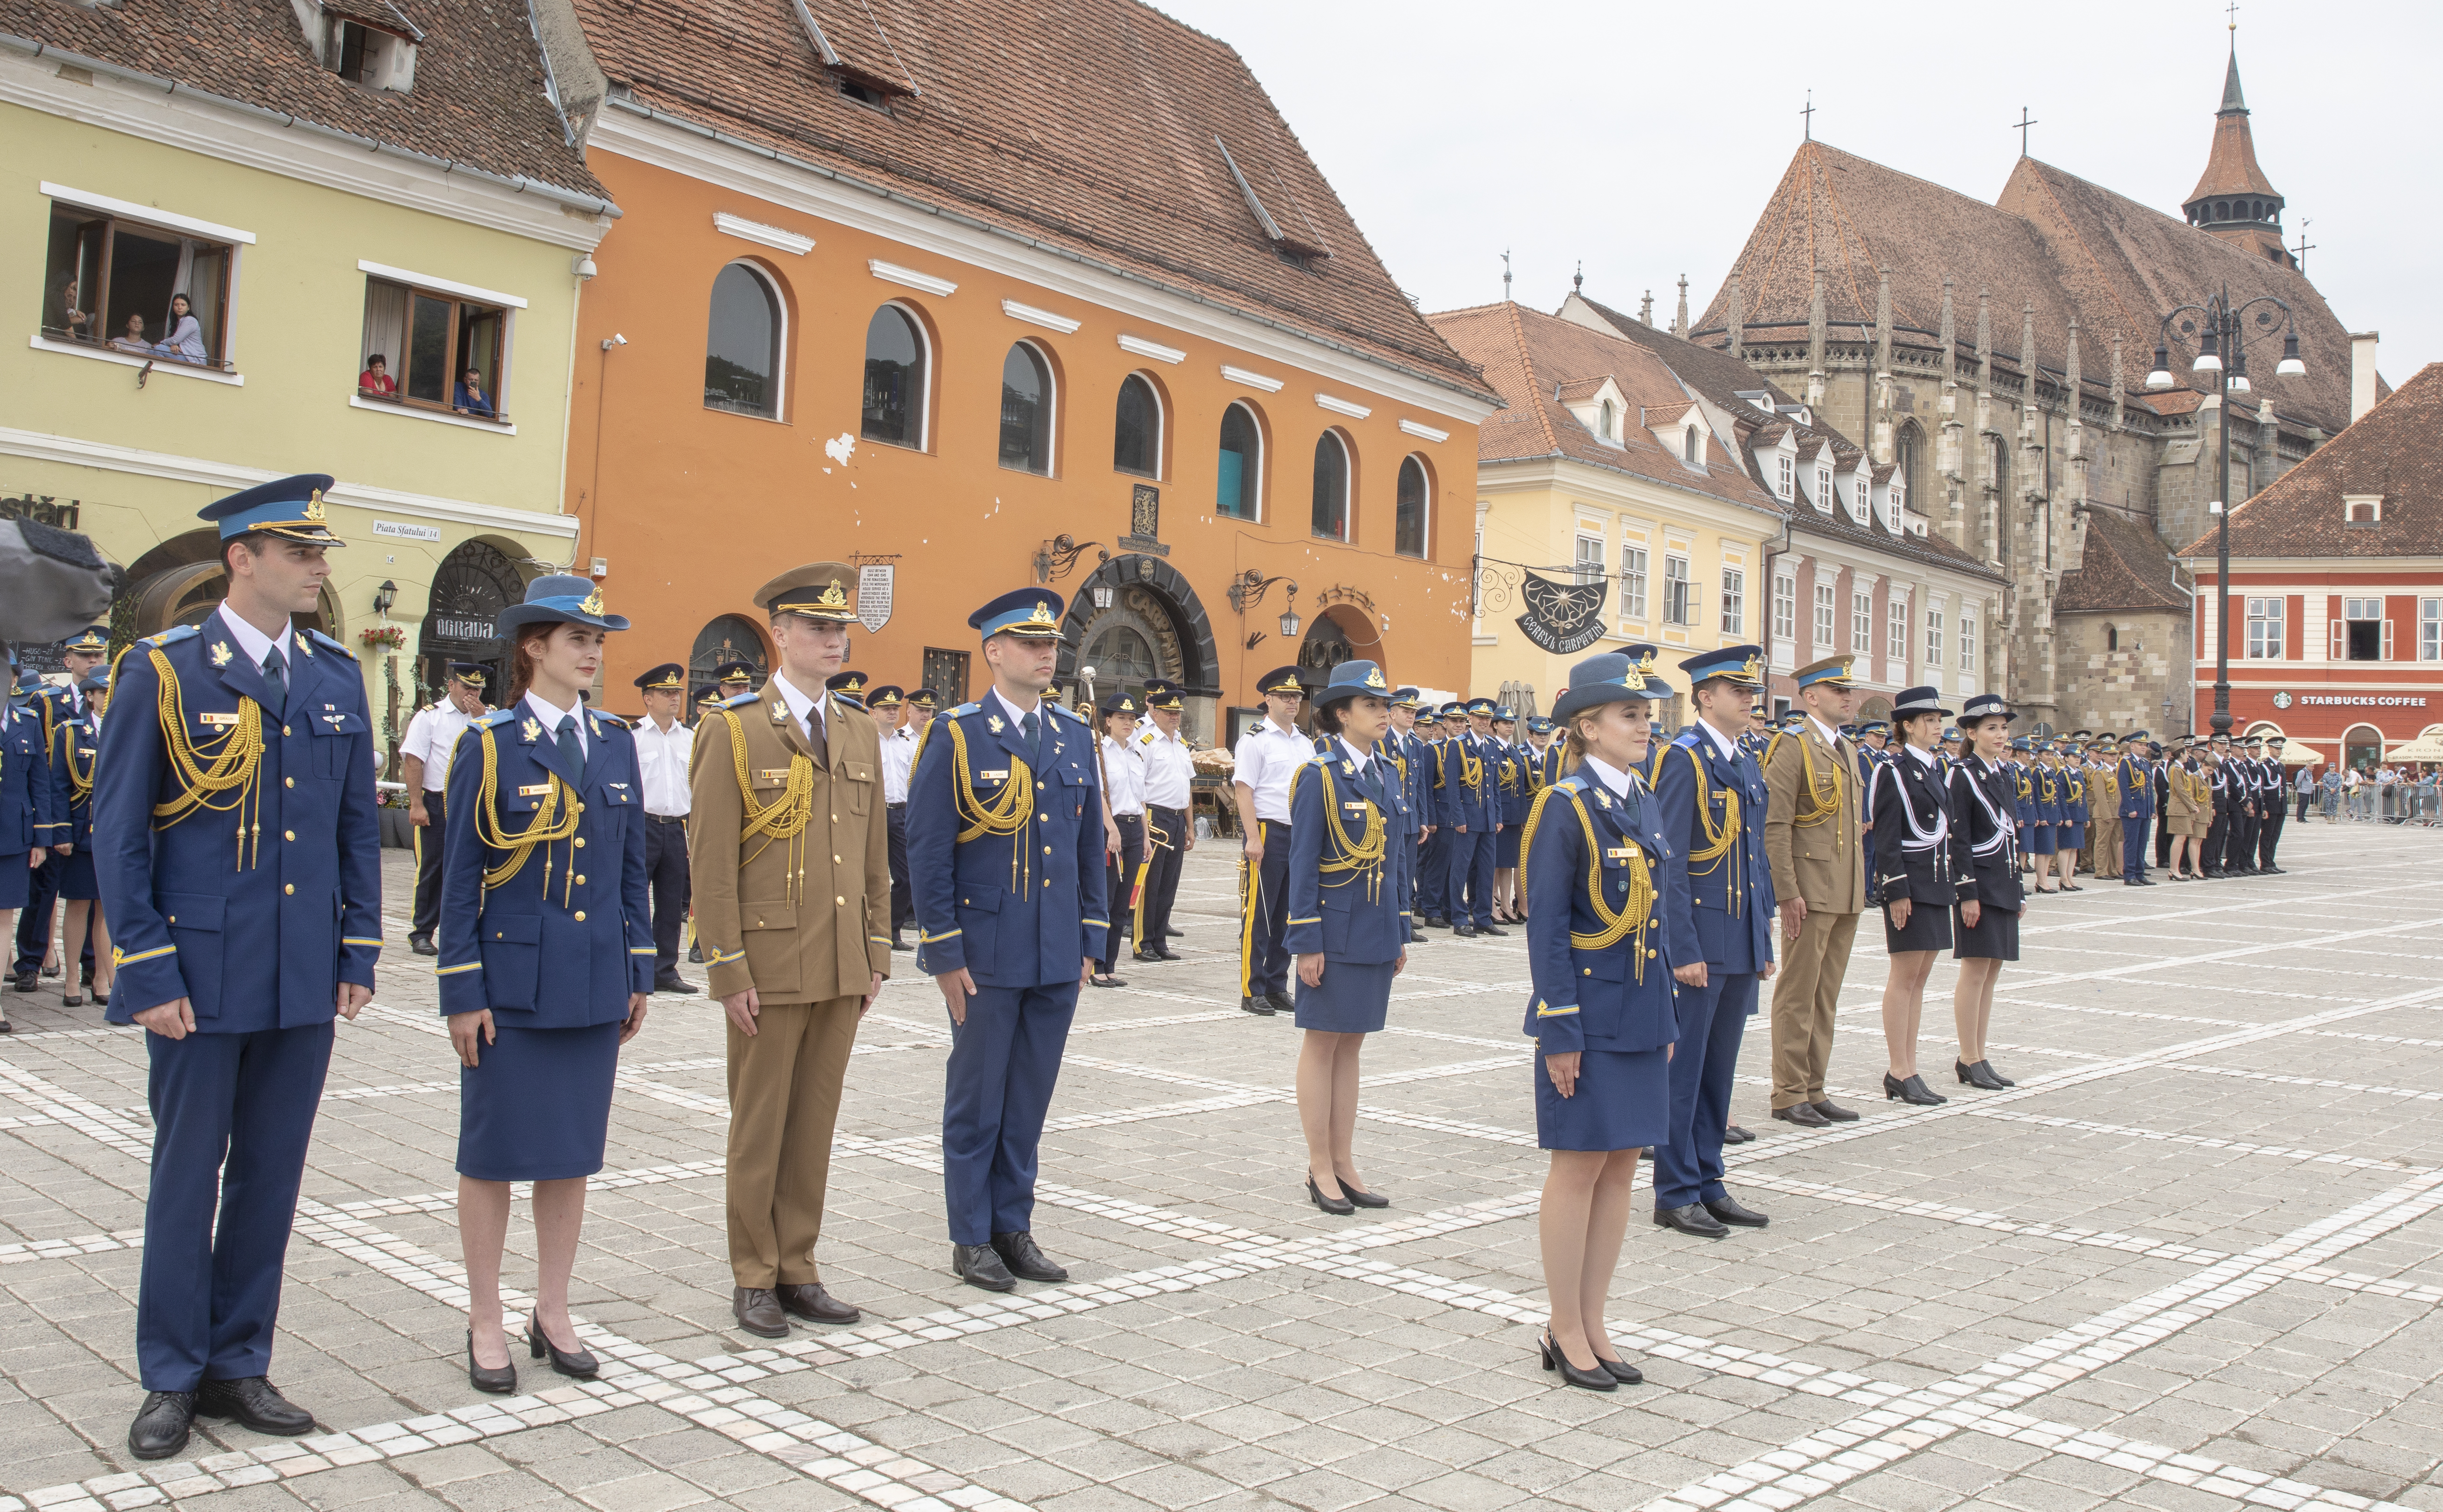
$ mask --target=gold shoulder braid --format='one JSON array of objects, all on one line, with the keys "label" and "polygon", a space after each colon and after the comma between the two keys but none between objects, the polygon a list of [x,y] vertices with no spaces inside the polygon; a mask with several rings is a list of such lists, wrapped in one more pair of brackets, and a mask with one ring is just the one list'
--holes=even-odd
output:
[{"label": "gold shoulder braid", "polygon": [[[1798,795],[1798,807],[1791,821],[1797,827],[1815,827],[1841,814],[1844,804],[1844,784],[1838,761],[1833,764],[1828,777],[1818,774],[1812,760],[1812,748],[1803,736],[1791,737],[1788,731],[1776,731],[1767,746],[1765,764],[1769,766],[1775,748],[1784,738],[1795,738],[1802,756],[1802,780]],[[1836,846],[1845,841],[1845,832],[1835,829]]]},{"label": "gold shoulder braid", "polygon": [[[983,836],[1019,836],[1034,817],[1034,779],[1031,769],[1022,762],[1012,762],[1009,780],[990,808],[979,801],[973,786],[964,728],[953,719],[950,723],[954,811],[963,827],[956,838],[962,844]],[[1017,895],[1030,895],[1033,878],[1027,842],[1013,842],[1011,890]]]},{"label": "gold shoulder braid", "polygon": [[1722,823],[1717,828],[1712,818],[1711,800],[1704,761],[1697,749],[1683,747],[1695,772],[1695,812],[1705,836],[1706,845],[1690,851],[1687,857],[1691,876],[1711,876],[1717,868],[1727,865],[1728,905],[1733,917],[1744,916],[1744,867],[1735,858],[1726,860],[1743,832],[1740,798],[1736,789],[1725,788],[1719,793],[1725,812]]},{"label": "gold shoulder braid", "polygon": [[792,751],[787,779],[781,791],[770,804],[758,804],[750,781],[743,723],[733,710],[724,709],[719,711],[727,726],[736,781],[741,794],[743,817],[739,841],[743,847],[750,839],[762,838],[754,851],[741,857],[741,866],[757,858],[775,839],[788,840],[787,896],[794,902],[801,897],[803,885],[803,833],[810,821],[813,806],[814,770],[812,762],[804,755]]},{"label": "gold shoulder braid", "polygon": [[1580,823],[1588,852],[1587,894],[1591,911],[1604,929],[1592,933],[1570,931],[1570,943],[1573,948],[1590,950],[1607,950],[1633,933],[1632,965],[1636,982],[1643,984],[1646,935],[1652,916],[1655,892],[1643,846],[1632,839],[1629,844],[1629,890],[1624,908],[1614,911],[1605,899],[1602,879],[1603,847],[1584,804],[1570,790],[1557,785],[1544,788],[1536,795],[1522,835],[1518,871],[1525,873],[1530,853],[1549,802],[1556,793],[1566,795]]},{"label": "gold shoulder braid", "polygon": [[1361,879],[1356,874],[1365,873],[1368,902],[1379,901],[1384,876],[1382,865],[1387,845],[1383,809],[1369,802],[1366,804],[1368,815],[1362,837],[1352,840],[1343,825],[1336,786],[1330,775],[1329,764],[1308,767],[1293,776],[1293,798],[1295,779],[1309,769],[1317,772],[1324,784],[1323,798],[1329,831],[1340,853],[1341,859],[1321,861],[1318,871],[1325,876],[1343,875],[1339,882],[1324,881],[1322,887],[1345,886]]},{"label": "gold shoulder braid", "polygon": [[262,705],[243,697],[236,724],[220,735],[196,744],[187,733],[179,678],[164,653],[156,645],[147,650],[157,678],[156,710],[166,753],[174,766],[181,790],[177,797],[153,806],[155,831],[165,830],[204,810],[236,813],[236,870],[249,869],[260,858],[260,762],[265,747],[262,733]]},{"label": "gold shoulder braid", "polygon": [[[473,821],[479,841],[489,848],[510,852],[507,861],[484,873],[481,886],[486,893],[505,884],[521,871],[536,845],[544,846],[543,890],[547,894],[551,866],[549,845],[575,837],[582,808],[556,773],[548,776],[546,792],[524,830],[511,835],[499,822],[495,809],[498,761],[494,728],[488,726],[479,728],[483,756],[483,775]],[[563,905],[569,901],[571,883],[563,881]],[[563,874],[574,873],[573,853]],[[559,812],[565,795],[568,811]]]},{"label": "gold shoulder braid", "polygon": [[70,780],[71,802],[84,802],[90,800],[94,784],[94,768],[90,762],[82,772],[78,769],[76,756],[76,727],[65,727],[63,753]]}]

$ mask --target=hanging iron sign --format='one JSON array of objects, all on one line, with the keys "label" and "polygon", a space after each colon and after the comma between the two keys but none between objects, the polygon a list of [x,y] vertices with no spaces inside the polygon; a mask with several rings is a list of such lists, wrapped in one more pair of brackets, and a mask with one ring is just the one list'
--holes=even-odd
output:
[{"label": "hanging iron sign", "polygon": [[1595,643],[1607,631],[1599,616],[1610,585],[1606,578],[1583,584],[1557,581],[1524,571],[1518,591],[1529,610],[1515,621],[1534,646],[1553,655],[1573,655]]}]

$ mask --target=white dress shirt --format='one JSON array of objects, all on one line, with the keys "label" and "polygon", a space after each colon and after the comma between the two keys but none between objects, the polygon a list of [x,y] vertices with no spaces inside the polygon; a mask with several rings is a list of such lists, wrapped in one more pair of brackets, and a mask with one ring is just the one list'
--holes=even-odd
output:
[{"label": "white dress shirt", "polygon": [[1373,758],[1369,753],[1360,751],[1344,736],[1334,736],[1335,742],[1340,747],[1346,757],[1355,767],[1358,772],[1364,772]]},{"label": "white dress shirt", "polygon": [[791,681],[784,671],[773,674],[771,684],[780,690],[781,696],[800,733],[813,750],[821,751],[827,749],[825,705],[826,694],[820,693],[810,696],[800,691]]},{"label": "white dress shirt", "polygon": [[1234,754],[1233,783],[1247,784],[1254,796],[1257,821],[1288,825],[1291,821],[1288,802],[1289,789],[1296,768],[1314,754],[1311,743],[1294,729],[1284,729],[1268,717],[1242,736]]},{"label": "white dress shirt", "polygon": [[1600,759],[1589,753],[1583,758],[1583,765],[1617,797],[1626,799],[1639,784],[1635,773],[1613,768]]},{"label": "white dress shirt", "polygon": [[900,806],[908,802],[911,769],[917,743],[917,735],[904,723],[881,736],[881,755],[885,799],[887,806]]},{"label": "white dress shirt", "polygon": [[1116,815],[1143,815],[1146,804],[1147,768],[1142,747],[1133,741],[1124,742],[1105,735],[1102,740],[1104,773],[1112,812]]},{"label": "white dress shirt", "polygon": [[401,757],[413,757],[423,763],[422,784],[426,792],[446,791],[448,775],[458,739],[473,723],[474,716],[465,715],[448,697],[418,711],[412,720],[400,747]]},{"label": "white dress shirt", "polygon": [[1144,796],[1147,805],[1183,811],[1189,807],[1194,771],[1192,755],[1186,744],[1176,735],[1166,735],[1157,728],[1149,727],[1140,731],[1133,742],[1144,762]]},{"label": "white dress shirt", "polygon": [[650,714],[633,728],[637,750],[643,801],[647,813],[666,818],[689,815],[691,802],[689,773],[695,732],[674,719],[666,729]]},{"label": "white dress shirt", "polygon": [[[285,633],[276,639],[266,635],[235,613],[225,599],[216,611],[223,627],[238,643],[240,652],[251,667],[261,669],[266,654],[276,652],[281,656],[285,674],[291,664],[289,649],[290,634]],[[74,701],[77,695],[71,687],[70,697]]]},{"label": "white dress shirt", "polygon": [[556,745],[560,721],[575,716],[577,732],[581,757],[590,754],[587,733],[587,723],[579,710],[560,710],[541,698],[539,693],[530,689],[523,701],[525,710],[541,722],[542,733],[539,739]]},{"label": "white dress shirt", "polygon": [[1736,762],[1739,752],[1735,737],[1725,735],[1700,717],[1694,727],[1704,732],[1717,751],[1725,761]]}]

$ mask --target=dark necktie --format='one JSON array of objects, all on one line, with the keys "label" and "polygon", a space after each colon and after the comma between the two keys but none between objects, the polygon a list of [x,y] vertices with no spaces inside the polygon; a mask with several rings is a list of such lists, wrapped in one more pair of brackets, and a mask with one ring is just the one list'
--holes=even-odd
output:
[{"label": "dark necktie", "polygon": [[557,728],[557,746],[565,768],[569,773],[582,773],[583,758],[578,733],[577,723],[573,715],[563,715]]},{"label": "dark necktie", "polygon": [[1029,711],[1022,715],[1020,727],[1026,747],[1030,764],[1040,765],[1038,712]]},{"label": "dark necktie", "polygon": [[277,714],[285,705],[285,683],[284,660],[276,649],[266,653],[262,664],[263,677],[271,694],[270,711]]}]

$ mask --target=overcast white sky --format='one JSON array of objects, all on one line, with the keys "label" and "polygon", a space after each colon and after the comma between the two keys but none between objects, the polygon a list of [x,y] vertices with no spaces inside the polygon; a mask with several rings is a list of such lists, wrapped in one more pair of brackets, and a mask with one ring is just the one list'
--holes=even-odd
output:
[{"label": "overcast white sky", "polygon": [[[1801,138],[1800,107],[1813,89],[1815,135],[1828,142],[1991,203],[2017,159],[2021,106],[2032,112],[2031,155],[2177,216],[2205,163],[2230,40],[2219,0],[2054,0],[2037,5],[1753,3],[1694,7],[1575,1],[1154,0],[1166,11],[1232,44],[1246,58],[1401,284],[1430,311],[1499,299],[1502,249],[1512,249],[1519,301],[1554,308],[1583,257],[1589,295],[1631,311],[1649,287],[1666,323],[1684,270],[1694,314],[1710,301]],[[2294,246],[2307,219],[2307,272],[2346,329],[2381,331],[2383,376],[2396,384],[2443,354],[2443,195],[2436,193],[2434,81],[2443,58],[2443,5],[2241,0],[2238,54],[2260,164],[2286,199],[2285,234]]]}]

